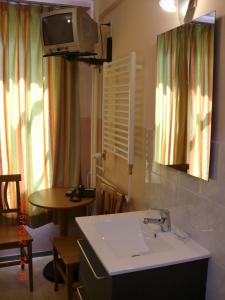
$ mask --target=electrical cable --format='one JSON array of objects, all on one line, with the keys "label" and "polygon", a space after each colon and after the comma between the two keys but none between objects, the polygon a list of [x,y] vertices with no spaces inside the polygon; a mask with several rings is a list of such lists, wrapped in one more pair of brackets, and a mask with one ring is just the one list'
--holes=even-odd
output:
[{"label": "electrical cable", "polygon": [[102,26],[109,26],[107,27],[111,26],[111,24],[109,21],[108,23],[104,23],[100,24],[99,29],[100,37],[101,51],[101,57],[103,58],[104,53],[103,52],[103,41],[102,30]]}]

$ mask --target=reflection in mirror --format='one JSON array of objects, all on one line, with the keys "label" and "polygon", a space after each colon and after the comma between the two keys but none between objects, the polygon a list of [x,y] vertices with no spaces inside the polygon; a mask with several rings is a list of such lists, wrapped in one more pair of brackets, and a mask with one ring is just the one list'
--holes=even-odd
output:
[{"label": "reflection in mirror", "polygon": [[214,44],[215,11],[174,29],[157,36],[157,75],[156,98],[155,133],[155,143],[154,160],[161,164],[172,166],[185,171],[189,174],[203,179],[208,181],[211,134],[212,98],[213,78]]}]

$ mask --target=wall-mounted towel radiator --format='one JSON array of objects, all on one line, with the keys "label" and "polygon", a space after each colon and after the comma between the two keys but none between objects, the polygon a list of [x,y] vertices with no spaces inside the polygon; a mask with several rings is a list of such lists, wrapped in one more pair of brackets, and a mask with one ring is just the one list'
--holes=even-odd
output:
[{"label": "wall-mounted towel radiator", "polygon": [[128,163],[129,174],[132,174],[132,170],[134,157],[134,120],[135,102],[136,70],[141,67],[136,64],[136,52],[131,52],[129,56],[115,60],[109,63],[104,63],[103,68],[103,98],[102,121],[102,151],[111,152],[116,156],[126,160]]}]

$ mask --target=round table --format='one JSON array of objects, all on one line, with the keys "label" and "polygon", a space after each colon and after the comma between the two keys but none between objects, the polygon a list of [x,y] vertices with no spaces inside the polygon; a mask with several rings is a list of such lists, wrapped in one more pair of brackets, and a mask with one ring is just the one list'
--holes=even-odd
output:
[{"label": "round table", "polygon": [[[70,189],[66,188],[47,188],[49,189],[40,190],[35,192],[30,195],[29,200],[30,203],[38,207],[56,210],[58,212],[59,220],[60,232],[60,236],[64,236],[68,235],[68,221],[67,214],[68,210],[72,208],[76,208],[91,205],[95,200],[95,198],[83,198],[77,199],[80,201],[71,201],[69,197],[65,196],[65,193]],[[45,267],[43,271],[44,276],[49,280],[54,282],[53,261],[50,261]],[[77,271],[75,275],[77,278]]]},{"label": "round table", "polygon": [[67,214],[68,210],[72,208],[76,208],[93,204],[95,198],[80,198],[80,201],[71,201],[69,197],[65,196],[65,193],[70,189],[66,188],[47,188],[49,189],[40,190],[35,192],[30,195],[29,200],[30,203],[38,207],[56,210],[58,212],[59,220],[60,232],[60,236],[64,236],[68,234],[68,223]]}]

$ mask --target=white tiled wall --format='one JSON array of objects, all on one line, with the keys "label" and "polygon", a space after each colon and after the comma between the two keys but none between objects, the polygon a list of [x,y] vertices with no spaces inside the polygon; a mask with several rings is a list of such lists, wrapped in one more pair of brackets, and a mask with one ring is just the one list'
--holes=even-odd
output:
[{"label": "white tiled wall", "polygon": [[166,166],[162,166],[152,161],[153,132],[148,132],[149,142],[148,152],[146,164],[146,175],[145,208],[170,208],[172,223],[190,234],[191,237],[212,252],[212,257],[209,265],[207,291],[207,300],[225,300],[225,144],[217,143],[212,143],[211,175],[211,179],[207,182],[196,178]]}]

